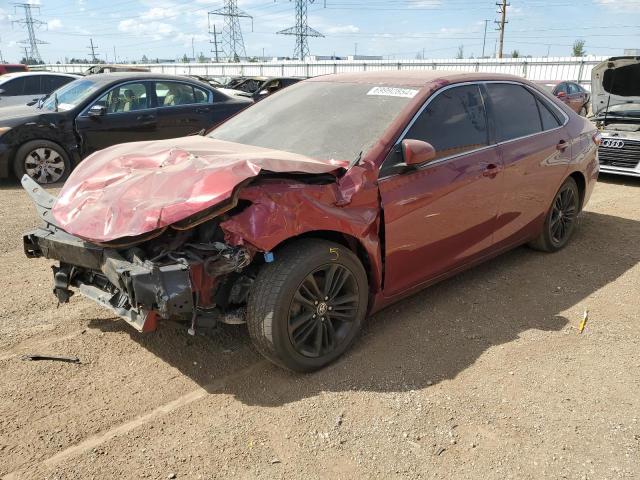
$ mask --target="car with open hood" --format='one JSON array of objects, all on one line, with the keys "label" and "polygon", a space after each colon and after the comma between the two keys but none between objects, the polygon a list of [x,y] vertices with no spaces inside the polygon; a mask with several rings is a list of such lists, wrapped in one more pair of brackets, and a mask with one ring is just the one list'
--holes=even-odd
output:
[{"label": "car with open hood", "polygon": [[599,149],[599,158],[601,171],[607,173],[640,177],[640,57],[627,56],[609,58],[592,69],[592,99],[593,119],[602,133],[602,142]]},{"label": "car with open hood", "polygon": [[82,159],[94,152],[118,143],[179,137],[208,129],[254,103],[251,99],[228,96],[209,85],[190,78],[163,74],[126,72],[98,74],[82,77],[58,89],[35,105],[24,105],[2,108],[0,115],[0,179],[15,174],[19,179],[24,173],[42,184],[62,182]]},{"label": "car with open hood", "polygon": [[27,257],[45,257],[59,262],[53,268],[54,295],[64,304],[76,290],[114,312],[141,332],[152,332],[163,319],[181,320],[190,333],[218,323],[245,323],[256,348],[277,365],[300,372],[321,368],[345,352],[357,336],[366,316],[437,281],[524,243],[549,253],[566,247],[575,228],[577,216],[588,200],[598,173],[596,153],[599,137],[594,125],[533,84],[515,76],[429,71],[385,71],[322,76],[302,81],[267,98],[230,119],[206,135],[118,145],[95,153],[77,167],[55,199],[25,175],[23,185],[36,204],[43,226],[24,235],[24,247]]}]

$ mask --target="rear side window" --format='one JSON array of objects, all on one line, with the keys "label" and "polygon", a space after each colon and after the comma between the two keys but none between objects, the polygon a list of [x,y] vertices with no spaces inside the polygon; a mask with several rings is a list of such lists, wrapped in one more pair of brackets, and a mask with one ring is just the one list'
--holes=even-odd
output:
[{"label": "rear side window", "polygon": [[537,101],[541,119],[542,123],[542,127],[544,131],[559,127],[561,124],[557,118],[550,110],[544,102],[537,98]]},{"label": "rear side window", "polygon": [[553,93],[557,95],[557,94],[561,92],[568,93],[567,84],[565,83],[561,83],[555,88]]},{"label": "rear side window", "polygon": [[570,94],[574,94],[581,93],[581,89],[580,88],[577,84],[570,83],[568,84],[569,88],[569,92]]},{"label": "rear side window", "polygon": [[533,94],[523,87],[515,84],[487,84],[486,86],[491,102],[493,114],[496,123],[498,142],[505,141],[537,133],[542,131],[541,122],[536,100]]},{"label": "rear side window", "polygon": [[173,106],[186,105],[203,102],[197,102],[194,95],[194,90],[191,85],[174,82],[158,82],[156,85],[156,94],[159,106]]},{"label": "rear side window", "polygon": [[467,152],[488,145],[488,136],[485,111],[478,85],[469,85],[448,89],[438,95],[419,116],[409,130],[405,138],[421,140],[431,143],[436,151],[436,159],[442,158]]}]

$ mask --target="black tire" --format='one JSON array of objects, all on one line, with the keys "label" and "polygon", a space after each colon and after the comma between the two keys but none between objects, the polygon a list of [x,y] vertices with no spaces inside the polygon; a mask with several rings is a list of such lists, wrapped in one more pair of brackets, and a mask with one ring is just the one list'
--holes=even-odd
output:
[{"label": "black tire", "polygon": [[14,160],[14,171],[18,179],[27,174],[34,180],[40,184],[50,184],[65,181],[70,174],[71,164],[67,152],[59,145],[53,142],[46,140],[33,140],[22,145],[17,151]]},{"label": "black tire", "polygon": [[260,270],[249,294],[247,309],[247,325],[250,336],[257,350],[276,365],[297,372],[310,372],[323,367],[342,355],[351,345],[359,332],[366,313],[368,300],[368,284],[365,270],[356,255],[344,246],[321,239],[302,239],[275,251],[275,261],[264,265]]},{"label": "black tire", "polygon": [[540,251],[553,252],[560,250],[566,246],[572,235],[576,225],[577,216],[580,211],[580,192],[574,179],[570,177],[565,180],[556,194],[547,214],[542,232],[536,239],[529,243],[530,247]]}]

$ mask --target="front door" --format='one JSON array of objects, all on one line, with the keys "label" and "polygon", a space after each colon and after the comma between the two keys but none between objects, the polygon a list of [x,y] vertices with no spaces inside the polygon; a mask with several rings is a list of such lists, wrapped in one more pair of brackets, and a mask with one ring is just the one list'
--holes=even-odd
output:
[{"label": "front door", "polygon": [[384,295],[391,297],[415,286],[433,280],[454,269],[481,257],[492,247],[498,209],[502,191],[502,167],[497,147],[492,145],[483,99],[478,85],[463,85],[443,90],[431,100],[408,130],[404,138],[430,142],[436,150],[436,159],[416,168],[409,168],[403,164],[397,146],[386,161],[381,171],[379,183],[384,219],[385,259]]},{"label": "front door", "polygon": [[147,82],[133,82],[116,86],[103,95],[90,106],[103,106],[103,114],[98,116],[89,115],[87,107],[76,119],[76,129],[81,139],[82,151],[83,156],[115,144],[156,139],[157,132],[157,110],[152,102]]}]

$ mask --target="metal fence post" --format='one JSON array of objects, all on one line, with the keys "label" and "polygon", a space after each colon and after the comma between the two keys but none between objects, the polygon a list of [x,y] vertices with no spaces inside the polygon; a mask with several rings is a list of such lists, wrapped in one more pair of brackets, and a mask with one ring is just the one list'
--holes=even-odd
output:
[{"label": "metal fence post", "polygon": [[578,75],[577,81],[578,83],[581,82],[583,73],[584,65],[585,63],[583,57],[580,62],[579,70]]}]

